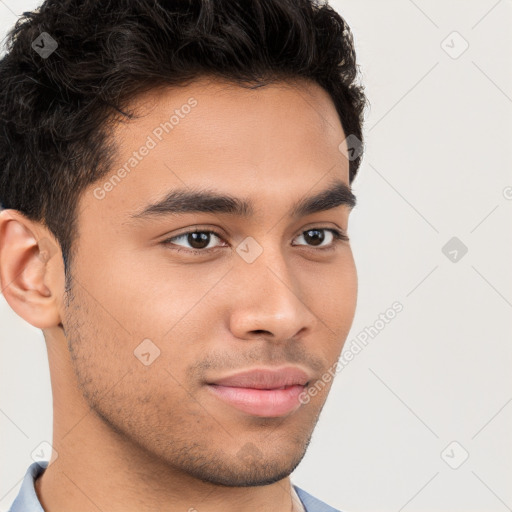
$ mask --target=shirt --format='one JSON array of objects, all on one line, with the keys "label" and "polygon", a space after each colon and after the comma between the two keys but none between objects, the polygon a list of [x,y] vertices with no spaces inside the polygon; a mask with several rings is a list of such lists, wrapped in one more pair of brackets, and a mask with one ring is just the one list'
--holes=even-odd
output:
[{"label": "shirt", "polygon": [[[39,461],[31,464],[28,469],[25,475],[20,489],[8,512],[45,512],[37,496],[35,489],[35,481],[44,471],[48,465],[48,461]],[[302,505],[303,509],[301,512],[341,512],[316,498],[300,488],[292,484],[292,490],[295,496]]]}]

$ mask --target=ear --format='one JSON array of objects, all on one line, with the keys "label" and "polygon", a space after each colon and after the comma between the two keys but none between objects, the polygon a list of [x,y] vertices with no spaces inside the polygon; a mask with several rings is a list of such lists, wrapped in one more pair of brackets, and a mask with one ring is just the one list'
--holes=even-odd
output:
[{"label": "ear", "polygon": [[32,221],[16,210],[9,209],[0,211],[0,288],[7,302],[18,315],[34,326],[43,329],[51,328],[60,324],[60,299],[64,293],[64,268],[59,244],[47,229],[40,223]]}]

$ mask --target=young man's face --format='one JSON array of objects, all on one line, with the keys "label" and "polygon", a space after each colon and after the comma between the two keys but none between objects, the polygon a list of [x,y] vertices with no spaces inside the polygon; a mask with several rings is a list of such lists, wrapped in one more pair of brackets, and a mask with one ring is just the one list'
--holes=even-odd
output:
[{"label": "young man's face", "polygon": [[[60,309],[79,392],[98,417],[141,453],[202,480],[233,486],[258,485],[274,482],[290,474],[303,456],[333,380],[326,379],[316,394],[303,403],[290,391],[242,392],[229,402],[226,388],[213,386],[221,379],[246,370],[297,366],[307,374],[310,387],[334,366],[351,326],[356,306],[357,276],[349,241],[337,241],[330,230],[347,231],[350,208],[346,203],[311,213],[291,211],[299,201],[333,187],[337,181],[349,186],[349,163],[337,147],[345,138],[336,110],[327,93],[317,85],[275,85],[251,90],[220,82],[197,81],[187,87],[150,92],[135,102],[138,118],[117,126],[114,136],[119,150],[111,173],[84,191],[78,206],[78,235],[72,269],[70,304],[63,300]],[[245,213],[232,210],[170,212],[171,203],[142,212],[178,189],[185,192],[209,191],[250,203]],[[177,112],[165,129],[161,126]],[[201,231],[195,238],[186,232]]]}]

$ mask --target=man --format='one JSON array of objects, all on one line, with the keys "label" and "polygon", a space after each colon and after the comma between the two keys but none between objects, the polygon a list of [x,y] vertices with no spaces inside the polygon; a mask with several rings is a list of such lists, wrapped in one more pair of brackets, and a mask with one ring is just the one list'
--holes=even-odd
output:
[{"label": "man", "polygon": [[54,409],[53,438],[50,461],[31,464],[10,511],[224,511],[330,511],[334,509],[290,482],[289,476],[302,460],[335,376],[336,363],[352,323],[357,299],[357,274],[348,237],[348,218],[356,200],[350,189],[361,159],[361,126],[366,97],[358,84],[353,39],[345,22],[332,8],[305,0],[226,1],[141,1],[47,0],[37,12],[25,13],[11,34],[8,51],[0,63],[0,255],[0,282],[6,301],[19,316],[43,331],[49,358]]}]

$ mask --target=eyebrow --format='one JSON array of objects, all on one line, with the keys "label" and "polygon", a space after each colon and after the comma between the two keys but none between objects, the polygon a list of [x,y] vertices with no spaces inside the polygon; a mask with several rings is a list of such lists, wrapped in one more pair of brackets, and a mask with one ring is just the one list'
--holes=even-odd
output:
[{"label": "eyebrow", "polygon": [[[254,215],[253,202],[227,194],[220,194],[216,191],[209,189],[194,190],[186,189],[175,189],[168,193],[163,199],[145,206],[142,210],[131,215],[131,218],[140,219],[158,216],[199,212],[227,214],[246,218]],[[336,180],[326,189],[314,195],[301,198],[292,205],[289,216],[296,218],[331,209],[341,206],[347,206],[351,211],[356,204],[356,197],[346,183]]]}]

